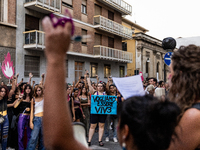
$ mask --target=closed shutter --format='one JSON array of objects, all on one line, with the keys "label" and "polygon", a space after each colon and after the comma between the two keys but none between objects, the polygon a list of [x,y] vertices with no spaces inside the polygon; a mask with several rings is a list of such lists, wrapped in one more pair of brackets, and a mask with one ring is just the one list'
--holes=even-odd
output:
[{"label": "closed shutter", "polygon": [[101,15],[101,7],[97,5],[95,5],[95,17],[97,15]]},{"label": "closed shutter", "polygon": [[102,36],[99,34],[95,33],[95,45],[101,45]]},{"label": "closed shutter", "polygon": [[113,48],[114,48],[114,38],[108,37],[108,47]]},{"label": "closed shutter", "polygon": [[114,20],[114,13],[110,11],[108,11],[108,19],[115,21]]},{"label": "closed shutter", "polygon": [[87,0],[82,0],[82,4],[86,6],[87,4]]},{"label": "closed shutter", "polygon": [[62,0],[63,2],[68,4],[72,6],[72,0]]}]

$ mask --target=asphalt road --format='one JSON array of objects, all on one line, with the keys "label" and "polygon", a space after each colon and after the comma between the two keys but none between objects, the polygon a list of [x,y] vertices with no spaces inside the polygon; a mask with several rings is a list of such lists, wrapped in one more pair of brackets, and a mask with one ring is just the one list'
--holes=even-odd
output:
[{"label": "asphalt road", "polygon": [[102,139],[102,140],[104,144],[104,146],[102,147],[99,146],[98,139],[98,133],[95,132],[91,142],[91,146],[90,148],[94,150],[122,150],[122,149],[118,142],[117,143],[113,142],[113,137],[112,130],[110,130],[110,140],[109,142],[105,142],[105,134]]}]

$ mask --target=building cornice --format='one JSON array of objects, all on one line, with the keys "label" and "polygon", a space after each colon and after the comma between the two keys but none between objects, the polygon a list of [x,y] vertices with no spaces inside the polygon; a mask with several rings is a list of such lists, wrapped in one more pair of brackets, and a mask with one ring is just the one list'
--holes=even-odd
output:
[{"label": "building cornice", "polygon": [[145,42],[148,42],[154,45],[156,45],[160,47],[162,47],[162,41],[153,37],[141,32],[142,33],[135,33],[135,36],[134,34],[133,39],[137,40],[141,40]]}]

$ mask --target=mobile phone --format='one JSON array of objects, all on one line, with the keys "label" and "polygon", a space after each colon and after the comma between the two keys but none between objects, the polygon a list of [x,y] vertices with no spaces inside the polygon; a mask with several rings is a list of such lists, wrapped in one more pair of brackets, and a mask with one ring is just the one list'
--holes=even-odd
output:
[{"label": "mobile phone", "polygon": [[89,75],[89,73],[86,74]]}]

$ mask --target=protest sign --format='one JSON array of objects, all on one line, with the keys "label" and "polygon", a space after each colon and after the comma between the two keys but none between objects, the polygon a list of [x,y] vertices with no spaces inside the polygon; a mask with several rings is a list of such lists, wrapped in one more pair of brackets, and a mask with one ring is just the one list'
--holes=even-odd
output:
[{"label": "protest sign", "polygon": [[116,86],[119,91],[123,96],[126,99],[133,96],[141,96],[145,95],[145,91],[144,91],[142,82],[141,77],[140,75],[135,75],[135,76],[120,78],[114,78],[113,76],[113,80]]},{"label": "protest sign", "polygon": [[117,102],[116,100],[117,96],[103,95],[92,95],[91,98],[91,114],[109,114],[116,115],[117,113]]}]

